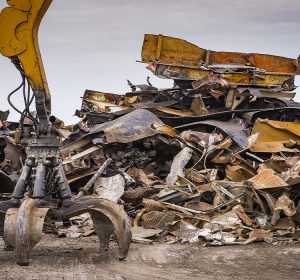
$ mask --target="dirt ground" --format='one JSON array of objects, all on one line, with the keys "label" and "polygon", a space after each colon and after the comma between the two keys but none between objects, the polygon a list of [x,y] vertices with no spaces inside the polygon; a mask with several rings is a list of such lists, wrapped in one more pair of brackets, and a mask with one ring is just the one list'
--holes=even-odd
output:
[{"label": "dirt ground", "polygon": [[[99,279],[125,280],[176,279],[184,280],[193,279],[264,279],[281,280],[300,279],[300,244],[277,246],[260,243],[245,246],[205,247],[197,245],[177,244],[168,244],[164,243],[152,245],[132,244],[128,258],[121,262],[117,260],[117,246],[113,244],[108,252],[99,253],[97,236],[73,239],[69,238],[55,238],[50,235],[45,235],[42,240],[33,250],[31,264],[27,267],[21,267],[15,264],[13,257],[13,252],[7,252],[2,249],[0,251],[0,279],[29,280],[50,280],[54,279],[81,280]],[[4,247],[2,239],[0,246]]]}]

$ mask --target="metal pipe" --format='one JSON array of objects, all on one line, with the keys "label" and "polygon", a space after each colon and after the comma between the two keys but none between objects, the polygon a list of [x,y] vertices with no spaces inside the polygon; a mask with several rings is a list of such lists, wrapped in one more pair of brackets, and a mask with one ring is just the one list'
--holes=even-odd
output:
[{"label": "metal pipe", "polygon": [[83,188],[81,188],[79,192],[75,198],[76,199],[82,196],[87,194],[90,189],[93,185],[96,180],[106,171],[109,166],[113,161],[111,158],[108,158],[104,163],[93,176]]},{"label": "metal pipe", "polygon": [[68,183],[66,177],[61,163],[59,163],[59,164],[56,168],[56,176],[58,180],[57,184],[58,184],[59,191],[60,195],[62,201],[68,199],[72,198],[72,194]]},{"label": "metal pipe", "polygon": [[42,160],[39,160],[38,164],[36,168],[36,177],[34,182],[33,197],[34,198],[44,198],[45,194],[45,176],[46,168]]},{"label": "metal pipe", "polygon": [[24,165],[20,176],[18,180],[13,193],[12,196],[15,199],[22,199],[24,196],[24,192],[25,194],[26,189],[25,185],[27,180],[28,180],[31,173],[31,167],[27,165]]}]

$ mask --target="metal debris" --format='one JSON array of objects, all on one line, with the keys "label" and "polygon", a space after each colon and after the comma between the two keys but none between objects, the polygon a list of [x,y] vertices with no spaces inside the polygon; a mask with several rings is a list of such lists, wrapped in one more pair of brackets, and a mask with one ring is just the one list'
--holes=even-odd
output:
[{"label": "metal debris", "polygon": [[[122,204],[130,218],[133,229],[133,241],[147,243],[159,241],[178,242],[194,242],[214,246],[235,244],[242,245],[260,241],[275,243],[280,239],[300,240],[300,149],[300,104],[291,100],[294,96],[294,76],[299,73],[299,60],[268,55],[219,52],[205,50],[180,39],[158,35],[146,34],[142,51],[142,60],[155,75],[174,80],[174,87],[166,89],[157,89],[147,77],[147,83],[136,85],[128,81],[131,91],[121,94],[87,90],[83,95],[81,109],[75,113],[82,120],[73,126],[64,126],[62,122],[56,122],[64,139],[61,152],[65,172],[75,198],[85,191],[106,201]],[[18,143],[18,131],[15,125],[9,125],[6,112],[0,112],[1,197],[12,191],[23,161],[23,152]],[[99,224],[93,229],[92,215],[79,215],[63,223],[52,223],[55,232],[60,236],[86,236],[98,230]],[[89,181],[88,189],[81,189]]]}]

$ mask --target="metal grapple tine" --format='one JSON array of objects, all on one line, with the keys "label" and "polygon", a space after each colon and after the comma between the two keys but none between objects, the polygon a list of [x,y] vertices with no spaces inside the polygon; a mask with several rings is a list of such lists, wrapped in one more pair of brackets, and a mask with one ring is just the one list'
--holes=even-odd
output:
[{"label": "metal grapple tine", "polygon": [[131,230],[131,223],[129,218],[122,206],[108,200],[88,196],[84,196],[74,201],[73,200],[69,207],[63,208],[60,209],[62,216],[66,219],[87,212],[91,214],[92,219],[94,223],[94,229],[98,236],[100,241],[100,247],[105,250],[107,250],[110,236],[113,232],[115,232],[118,245],[119,249],[119,260],[124,260],[127,256],[132,237]]},{"label": "metal grapple tine", "polygon": [[4,230],[4,240],[15,248],[17,261],[17,264],[22,265],[29,265],[29,259],[31,251],[36,244],[41,240],[42,236],[42,231],[45,218],[49,209],[50,208],[37,208],[33,199],[27,198],[21,204],[20,208],[14,208],[8,209],[5,217]]}]

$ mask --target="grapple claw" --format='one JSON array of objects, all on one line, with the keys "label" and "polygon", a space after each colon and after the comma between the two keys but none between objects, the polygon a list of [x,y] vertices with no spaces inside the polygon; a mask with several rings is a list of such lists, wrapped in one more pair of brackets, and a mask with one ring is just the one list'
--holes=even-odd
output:
[{"label": "grapple claw", "polygon": [[118,246],[119,248],[119,260],[124,260],[127,256],[128,252],[131,241],[132,234],[131,233],[131,226],[129,218],[123,208],[123,207],[111,201],[103,199],[93,197],[89,196],[84,196],[72,202],[71,206],[69,207],[61,209],[63,217],[67,219],[73,216],[87,212],[90,212],[94,225],[94,229],[97,234],[100,241],[100,248],[104,250],[108,250],[108,246],[110,237],[113,232],[115,232]]},{"label": "grapple claw", "polygon": [[[4,225],[5,217],[6,213],[9,208],[13,208],[17,206],[16,203],[11,200],[7,200],[9,201],[1,201],[0,204],[0,236],[2,236],[3,238],[4,232]],[[7,251],[13,251],[14,249],[14,248],[8,241],[4,239],[4,250]]]},{"label": "grapple claw", "polygon": [[34,199],[28,198],[21,203],[20,208],[12,208],[8,209],[5,217],[4,228],[4,239],[6,244],[10,244],[15,248],[16,252],[17,264],[24,266],[29,265],[29,261],[30,253],[32,249],[40,240],[42,236],[42,232],[44,220],[49,208],[36,208]]},{"label": "grapple claw", "polygon": [[114,231],[114,227],[110,220],[105,216],[103,214],[99,219],[99,213],[92,213],[91,215],[93,222],[93,227],[95,231],[98,236],[100,243],[100,250],[107,251],[109,248],[109,244],[111,233],[112,235]]}]

